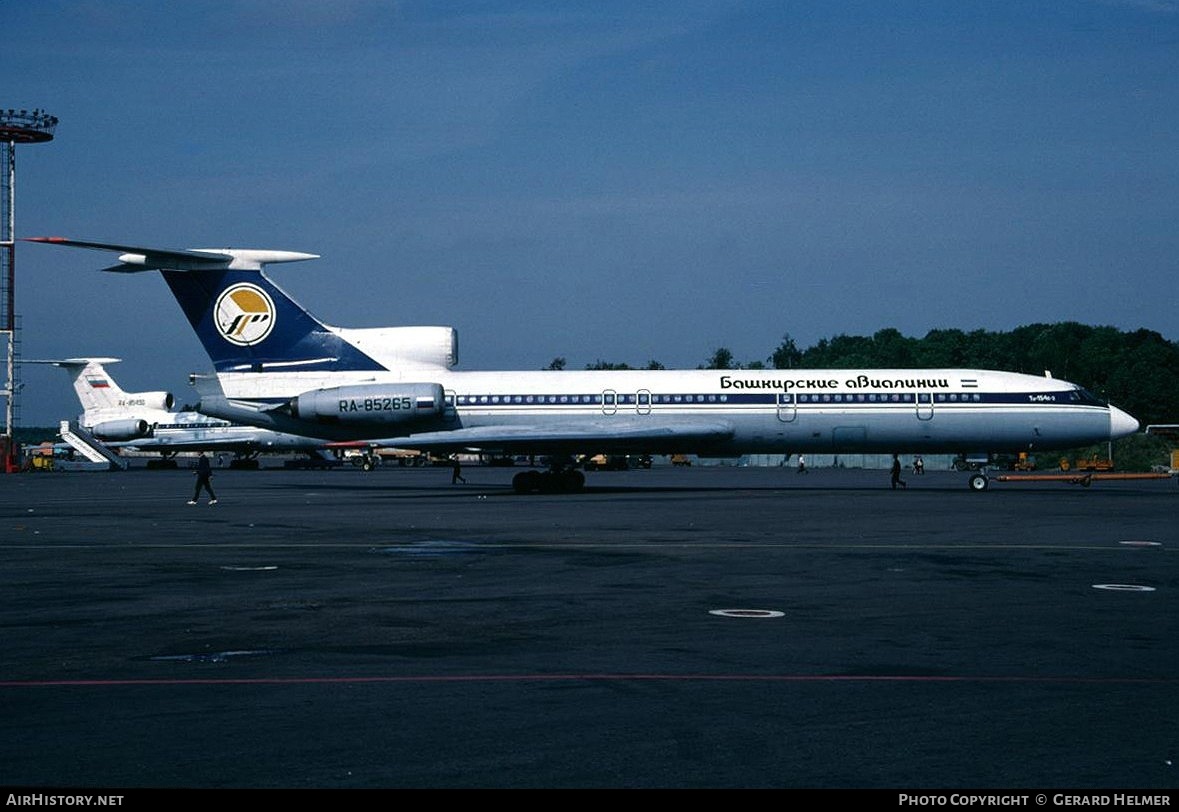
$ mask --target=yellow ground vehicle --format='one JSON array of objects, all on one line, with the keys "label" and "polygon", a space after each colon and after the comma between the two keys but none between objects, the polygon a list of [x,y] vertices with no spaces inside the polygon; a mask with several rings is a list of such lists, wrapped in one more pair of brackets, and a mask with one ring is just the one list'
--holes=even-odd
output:
[{"label": "yellow ground vehicle", "polygon": [[1110,459],[1101,458],[1097,454],[1087,458],[1078,458],[1071,463],[1067,458],[1061,458],[1060,463],[1060,470],[1067,471],[1074,469],[1080,471],[1112,471],[1114,467],[1114,462]]},{"label": "yellow ground vehicle", "polygon": [[52,471],[54,468],[54,463],[55,451],[53,443],[43,443],[38,447],[28,449],[26,453],[26,464],[29,470],[37,470]]},{"label": "yellow ground vehicle", "polygon": [[586,471],[601,470],[626,470],[643,468],[647,469],[651,468],[652,461],[650,455],[611,455],[599,454],[584,458],[581,462]]}]

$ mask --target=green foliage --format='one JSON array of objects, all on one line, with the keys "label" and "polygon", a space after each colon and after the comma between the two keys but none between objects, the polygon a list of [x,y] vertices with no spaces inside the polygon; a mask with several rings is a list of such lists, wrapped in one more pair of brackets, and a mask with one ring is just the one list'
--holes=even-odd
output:
[{"label": "green foliage", "polygon": [[882,329],[870,337],[842,335],[822,340],[800,352],[788,334],[770,359],[776,368],[971,368],[1005,370],[1041,375],[1049,371],[1052,375],[1081,385],[1132,414],[1144,424],[1179,422],[1179,344],[1168,341],[1156,332],[1142,329],[1128,333],[1109,326],[1090,326],[1072,322],[1025,325],[1008,332],[970,331],[939,329],[929,331],[924,338],[908,338],[891,328]]},{"label": "green foliage", "polygon": [[[1003,370],[1043,375],[1047,370],[1055,377],[1077,383],[1135,416],[1142,424],[1179,423],[1179,345],[1150,330],[1121,331],[1113,327],[1065,323],[1024,325],[1007,332],[946,328],[930,330],[923,338],[905,337],[895,328],[884,328],[869,336],[838,335],[820,340],[813,346],[801,350],[788,332],[766,361],[775,369],[922,369],[954,368]],[[737,363],[728,347],[718,347],[699,369],[764,369],[767,362]],[[598,360],[586,369],[632,369],[628,364]],[[565,357],[554,358],[548,369],[565,369]],[[661,363],[651,360],[645,369],[664,369]]]},{"label": "green foliage", "polygon": [[738,368],[733,359],[733,355],[731,351],[724,347],[718,347],[701,368],[706,369],[714,369],[725,370]]},{"label": "green foliage", "polygon": [[[1112,456],[1116,471],[1129,472],[1149,472],[1157,466],[1168,466],[1174,442],[1164,437],[1153,434],[1140,433],[1113,441]],[[1110,451],[1108,442],[1091,446],[1057,452],[1049,452],[1041,455],[1039,468],[1044,469],[1055,467],[1061,457],[1071,460],[1095,457],[1106,458]]]},{"label": "green foliage", "polygon": [[727,347],[718,347],[705,363],[696,368],[701,369],[734,370],[743,369],[761,370],[766,368],[765,362],[757,360],[743,364],[736,362],[732,353]]},{"label": "green foliage", "polygon": [[17,444],[22,445],[28,445],[39,444],[43,442],[58,442],[58,427],[24,427],[18,426],[13,429],[14,438]]},{"label": "green foliage", "polygon": [[771,355],[769,361],[774,369],[792,369],[801,366],[803,354],[790,334],[786,333],[783,337],[783,341]]}]

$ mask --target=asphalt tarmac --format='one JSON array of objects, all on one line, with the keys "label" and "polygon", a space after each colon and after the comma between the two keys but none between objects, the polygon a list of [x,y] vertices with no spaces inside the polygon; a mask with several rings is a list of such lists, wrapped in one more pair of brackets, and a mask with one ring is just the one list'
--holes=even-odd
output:
[{"label": "asphalt tarmac", "polygon": [[1173,788],[1179,785],[1179,570],[1176,481],[1000,484],[973,494],[960,473],[906,474],[908,489],[892,491],[885,471],[701,468],[590,474],[584,494],[517,496],[508,487],[514,469],[466,467],[467,485],[451,486],[449,469],[216,472],[219,504],[190,506],[192,472],[36,473],[0,477],[0,642],[0,785],[95,787],[608,787]]}]

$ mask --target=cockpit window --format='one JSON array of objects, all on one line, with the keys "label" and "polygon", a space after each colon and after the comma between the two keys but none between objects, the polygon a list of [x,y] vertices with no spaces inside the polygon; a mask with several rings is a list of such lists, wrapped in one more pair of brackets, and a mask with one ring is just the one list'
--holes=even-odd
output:
[{"label": "cockpit window", "polygon": [[1087,390],[1081,387],[1078,387],[1070,393],[1070,399],[1088,405],[1106,406],[1105,402]]}]

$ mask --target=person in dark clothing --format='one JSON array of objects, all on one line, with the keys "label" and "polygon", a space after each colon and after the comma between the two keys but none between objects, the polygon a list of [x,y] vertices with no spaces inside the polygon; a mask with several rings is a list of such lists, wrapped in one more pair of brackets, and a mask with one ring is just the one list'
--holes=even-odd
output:
[{"label": "person in dark clothing", "polygon": [[188,503],[190,505],[196,505],[202,488],[206,490],[209,496],[209,505],[217,504],[216,496],[211,486],[211,472],[212,470],[210,462],[202,450],[198,456],[196,469],[195,473],[197,477],[196,485],[193,497]]},{"label": "person in dark clothing", "polygon": [[898,484],[903,488],[907,488],[906,482],[900,478],[901,470],[901,465],[898,454],[892,454],[891,477],[891,488],[895,490]]},{"label": "person in dark clothing", "polygon": [[452,484],[457,484],[461,481],[464,485],[467,481],[461,475],[461,464],[457,455],[452,457]]}]

